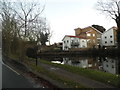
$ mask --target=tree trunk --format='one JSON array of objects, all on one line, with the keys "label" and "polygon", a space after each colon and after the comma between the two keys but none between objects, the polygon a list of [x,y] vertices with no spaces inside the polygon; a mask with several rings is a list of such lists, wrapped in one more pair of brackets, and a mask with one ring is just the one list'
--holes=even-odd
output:
[{"label": "tree trunk", "polygon": [[117,29],[118,27],[117,32],[117,43],[119,50],[120,48],[120,16],[116,17],[116,20],[115,20],[117,24]]}]

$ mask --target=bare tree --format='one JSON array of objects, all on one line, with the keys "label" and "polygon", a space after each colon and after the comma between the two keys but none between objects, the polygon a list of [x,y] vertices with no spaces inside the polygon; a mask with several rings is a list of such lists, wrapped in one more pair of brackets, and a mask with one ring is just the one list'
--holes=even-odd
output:
[{"label": "bare tree", "polygon": [[120,0],[106,0],[102,1],[104,0],[99,0],[97,3],[97,10],[101,11],[103,15],[104,13],[107,17],[108,16],[114,20],[115,20],[115,21],[117,25],[118,30],[117,31],[117,37],[118,47],[120,47]]},{"label": "bare tree", "polygon": [[33,27],[31,29],[32,33],[31,31],[32,35],[32,37],[33,35],[36,40],[38,44],[39,43],[42,45],[46,45],[46,42],[50,41],[49,40],[50,34],[51,36],[50,27],[48,23],[47,24],[46,18],[40,17],[36,18],[36,20],[31,24],[33,25],[29,25]]},{"label": "bare tree", "polygon": [[16,18],[19,20],[19,24],[21,32],[24,32],[22,33],[24,37],[30,36],[29,35],[29,31],[28,24],[34,21],[37,17],[41,15],[44,10],[45,6],[46,5],[42,6],[41,5],[41,4],[37,2],[16,2],[11,5],[14,7],[10,8],[16,13],[18,17]]},{"label": "bare tree", "polygon": [[[11,7],[11,4],[10,3],[0,2],[0,6],[1,6],[0,10],[1,14],[0,12],[1,22],[2,36],[3,45],[2,43],[3,47],[3,51],[7,54],[11,53],[12,52],[11,49],[13,46],[14,48],[15,49],[17,42],[16,43],[17,35],[17,24],[15,19],[16,15],[16,14],[11,11],[8,7],[8,6]],[[13,43],[14,41],[14,45]]]}]

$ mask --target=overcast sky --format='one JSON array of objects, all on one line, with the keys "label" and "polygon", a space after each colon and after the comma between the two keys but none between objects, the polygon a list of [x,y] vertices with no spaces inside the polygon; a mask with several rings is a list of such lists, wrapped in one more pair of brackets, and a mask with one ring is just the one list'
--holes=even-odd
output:
[{"label": "overcast sky", "polygon": [[116,26],[115,22],[113,22],[115,21],[108,18],[106,18],[106,16],[101,14],[95,9],[95,5],[97,1],[98,0],[46,0],[46,7],[44,13],[44,14],[46,17],[50,25],[51,29],[53,32],[53,34],[51,39],[51,43],[57,42],[61,42],[64,36],[67,35],[75,35],[74,29],[79,27],[82,28],[89,26],[92,26],[90,25],[94,24],[100,25],[106,28],[107,29],[111,28],[112,26]]},{"label": "overcast sky", "polygon": [[[42,4],[45,4],[45,9],[43,14],[42,15],[47,18],[49,25],[50,23],[51,30],[53,33],[51,39],[51,44],[59,42],[61,42],[64,36],[67,35],[75,35],[74,29],[79,27],[82,28],[90,26],[94,24],[103,26],[104,27],[107,29],[111,28],[112,26],[116,26],[116,25],[115,21],[108,18],[107,17],[96,10],[96,4],[98,0],[18,0],[25,2],[23,1],[30,2],[28,1],[42,2]],[[17,1],[15,0],[8,0],[11,1]]]}]

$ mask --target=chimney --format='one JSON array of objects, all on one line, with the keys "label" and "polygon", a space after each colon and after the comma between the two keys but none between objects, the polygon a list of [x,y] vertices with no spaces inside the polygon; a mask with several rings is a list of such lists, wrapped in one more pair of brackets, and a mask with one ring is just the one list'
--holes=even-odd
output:
[{"label": "chimney", "polygon": [[81,32],[82,29],[81,28],[77,28],[73,30],[75,30],[75,36],[79,36]]}]

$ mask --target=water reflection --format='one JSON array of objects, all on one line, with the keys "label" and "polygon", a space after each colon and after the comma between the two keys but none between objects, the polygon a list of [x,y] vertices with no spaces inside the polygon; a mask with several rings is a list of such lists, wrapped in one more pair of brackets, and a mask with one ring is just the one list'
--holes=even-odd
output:
[{"label": "water reflection", "polygon": [[[99,70],[104,72],[108,72],[114,74],[120,74],[120,59],[118,58],[103,57],[95,57],[97,58],[89,57],[64,57],[66,58],[57,57],[57,60],[56,58],[52,58],[51,61],[53,63],[65,64],[78,67],[84,68],[88,68],[96,70]],[[50,61],[50,58],[49,59]]]},{"label": "water reflection", "polygon": [[72,58],[72,60],[68,58],[63,58],[64,65],[65,64],[66,64],[79,67],[85,68],[92,67],[92,65],[88,59],[82,59],[78,58],[77,60],[73,60]]},{"label": "water reflection", "polygon": [[102,64],[102,70],[106,72],[109,72],[113,74],[120,74],[119,67],[120,67],[119,64],[119,60],[116,60],[112,58],[105,57],[104,59],[103,57]]}]

